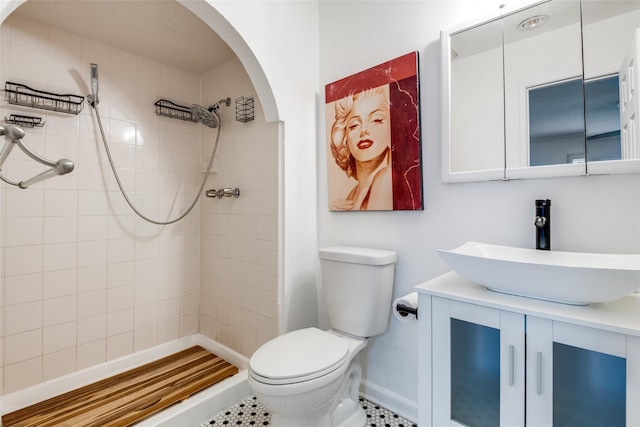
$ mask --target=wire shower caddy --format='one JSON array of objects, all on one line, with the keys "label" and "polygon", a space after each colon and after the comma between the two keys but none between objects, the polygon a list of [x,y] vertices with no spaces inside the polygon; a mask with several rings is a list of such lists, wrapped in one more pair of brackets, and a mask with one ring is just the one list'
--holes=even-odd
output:
[{"label": "wire shower caddy", "polygon": [[245,123],[254,120],[254,98],[252,97],[250,98],[240,97],[235,100],[236,114],[236,121]]},{"label": "wire shower caddy", "polygon": [[160,99],[153,104],[156,106],[156,115],[187,121],[194,122],[198,122],[191,113],[190,107],[185,106],[177,104],[171,101],[164,99]]},{"label": "wire shower caddy", "polygon": [[7,81],[5,84],[5,99],[11,104],[40,109],[76,115],[80,113],[84,107],[84,97],[71,94],[58,94],[34,89],[26,85]]}]

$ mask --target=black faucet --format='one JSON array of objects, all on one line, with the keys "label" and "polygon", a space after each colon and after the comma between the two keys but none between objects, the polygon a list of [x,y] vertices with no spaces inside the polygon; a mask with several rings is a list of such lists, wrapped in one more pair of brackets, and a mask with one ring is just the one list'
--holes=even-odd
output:
[{"label": "black faucet", "polygon": [[535,201],[536,211],[536,217],[534,223],[536,227],[536,249],[545,250],[550,250],[551,245],[550,230],[550,214],[551,200],[547,199],[540,199]]}]

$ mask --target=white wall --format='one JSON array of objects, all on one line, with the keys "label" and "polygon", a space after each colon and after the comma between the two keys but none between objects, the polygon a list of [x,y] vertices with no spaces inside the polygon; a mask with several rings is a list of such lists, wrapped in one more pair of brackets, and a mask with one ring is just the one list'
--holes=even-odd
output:
[{"label": "white wall", "polygon": [[[640,175],[603,176],[478,183],[444,184],[440,183],[440,72],[439,31],[470,18],[481,11],[482,3],[470,1],[393,2],[389,1],[347,2],[320,1],[320,81],[323,85],[414,50],[420,54],[421,114],[425,211],[419,212],[327,212],[325,135],[321,133],[318,152],[319,189],[318,198],[319,245],[345,244],[369,246],[394,250],[399,253],[394,296],[399,296],[412,291],[412,287],[449,270],[435,252],[437,248],[453,248],[469,240],[533,248],[535,235],[533,223],[535,198],[552,199],[552,248],[559,250],[640,253]],[[417,326],[392,320],[387,333],[372,340],[364,359],[365,390],[384,397],[388,406],[400,408],[406,415],[417,416]]]}]

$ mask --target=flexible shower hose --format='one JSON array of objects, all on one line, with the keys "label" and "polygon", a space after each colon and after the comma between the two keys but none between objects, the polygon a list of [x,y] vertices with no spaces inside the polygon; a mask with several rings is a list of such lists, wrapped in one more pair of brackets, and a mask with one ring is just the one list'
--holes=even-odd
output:
[{"label": "flexible shower hose", "polygon": [[144,220],[157,225],[169,225],[177,222],[183,219],[190,213],[197,203],[202,193],[211,170],[217,149],[218,145],[221,128],[221,119],[216,109],[212,112],[217,116],[218,122],[218,129],[214,145],[209,162],[208,166],[198,192],[192,203],[184,213],[175,219],[166,221],[156,221],[146,216],[137,209],[127,195],[124,189],[114,164],[110,150],[106,139],[97,104],[93,105],[101,135],[109,163],[117,184],[123,196],[130,207],[138,216]]}]

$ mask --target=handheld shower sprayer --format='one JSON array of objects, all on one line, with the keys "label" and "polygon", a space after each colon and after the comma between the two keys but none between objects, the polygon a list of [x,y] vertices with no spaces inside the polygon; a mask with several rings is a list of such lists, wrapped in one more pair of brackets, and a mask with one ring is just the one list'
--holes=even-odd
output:
[{"label": "handheld shower sprayer", "polygon": [[87,95],[87,98],[90,105],[95,108],[99,104],[98,91],[99,87],[98,72],[98,65],[94,63],[90,63],[91,81],[91,94]]},{"label": "handheld shower sprayer", "polygon": [[[127,204],[142,219],[150,223],[158,225],[167,225],[175,223],[186,217],[195,207],[201,196],[212,168],[218,146],[220,135],[220,127],[219,116],[217,112],[220,103],[230,106],[231,102],[230,98],[223,99],[208,108],[193,104],[190,109],[193,118],[209,127],[218,127],[209,162],[198,191],[196,195],[191,203],[182,214],[173,219],[162,221],[156,220],[145,215],[137,209],[127,194],[123,186],[113,160],[107,140],[98,108],[98,70],[97,64],[90,64],[91,78],[91,94],[87,95],[87,102],[93,107],[100,134],[112,172],[118,187]],[[69,167],[65,164],[57,165],[59,170],[64,170]],[[5,132],[4,128],[0,125],[0,137]]]}]

